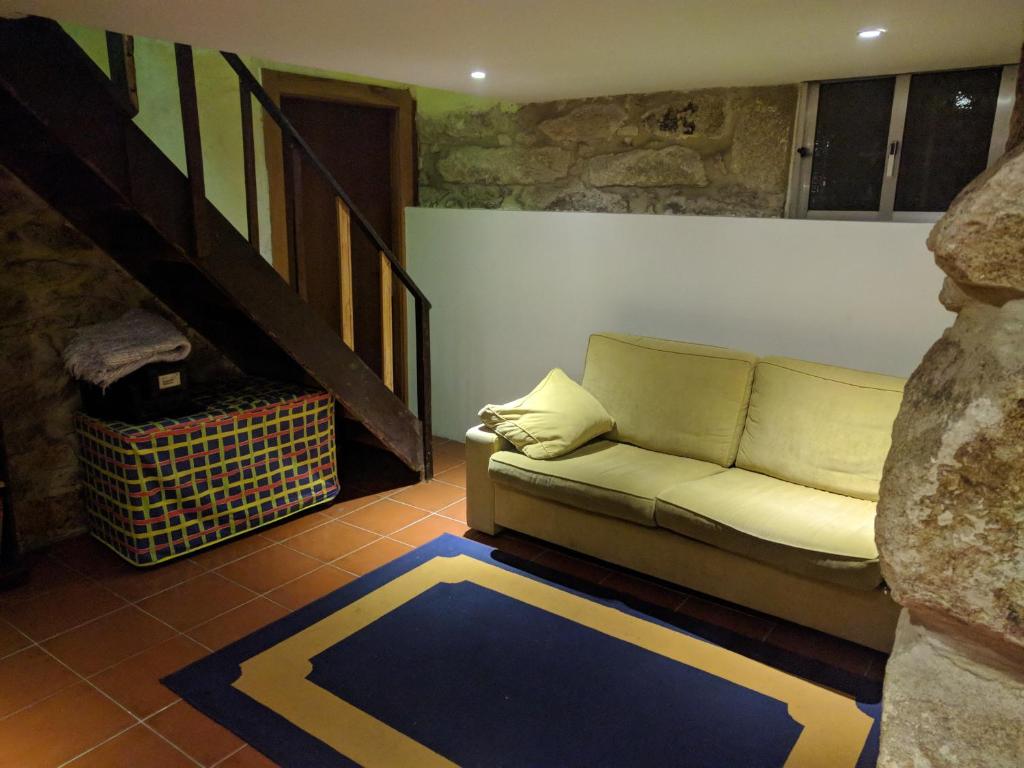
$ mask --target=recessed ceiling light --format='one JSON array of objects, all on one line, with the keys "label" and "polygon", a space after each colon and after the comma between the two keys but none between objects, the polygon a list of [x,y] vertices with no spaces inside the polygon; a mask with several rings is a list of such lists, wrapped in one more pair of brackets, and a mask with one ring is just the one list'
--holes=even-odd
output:
[{"label": "recessed ceiling light", "polygon": [[486,78],[486,72],[481,70],[475,70],[470,73],[470,77],[476,80],[482,80]]},{"label": "recessed ceiling light", "polygon": [[870,28],[862,30],[858,33],[858,37],[862,39],[875,39],[880,37],[888,30],[878,27],[880,28]]}]

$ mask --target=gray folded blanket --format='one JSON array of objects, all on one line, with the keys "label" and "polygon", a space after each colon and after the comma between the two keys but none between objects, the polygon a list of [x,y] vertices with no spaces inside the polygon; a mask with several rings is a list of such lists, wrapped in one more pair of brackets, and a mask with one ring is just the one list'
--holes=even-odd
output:
[{"label": "gray folded blanket", "polygon": [[83,379],[106,389],[109,385],[149,363],[177,361],[186,358],[192,349],[189,341],[167,319],[141,309],[130,309],[118,320],[88,326],[78,329],[63,353],[67,370],[76,378]]}]

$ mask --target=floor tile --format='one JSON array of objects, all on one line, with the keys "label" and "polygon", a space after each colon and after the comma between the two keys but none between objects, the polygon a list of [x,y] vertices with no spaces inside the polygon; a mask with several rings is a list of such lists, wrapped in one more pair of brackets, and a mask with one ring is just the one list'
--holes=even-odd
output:
[{"label": "floor tile", "polygon": [[463,463],[463,459],[455,457],[442,455],[435,455],[434,460],[434,472],[435,474],[443,472],[458,466]]},{"label": "floor tile", "polygon": [[404,491],[415,487],[424,481],[418,481],[405,485],[399,485],[391,489],[381,497],[383,498],[391,498]]},{"label": "floor tile", "polygon": [[445,471],[465,462],[465,444],[448,441],[447,442],[436,445],[434,452],[434,468],[435,474]]},{"label": "floor tile", "polygon": [[435,479],[457,486],[463,489],[466,487],[466,468],[464,463],[460,465],[439,473],[435,473]]},{"label": "floor tile", "polygon": [[389,499],[385,499],[347,515],[344,519],[345,523],[386,535],[426,517],[429,513],[421,509],[398,503]]},{"label": "floor tile", "polygon": [[160,679],[208,655],[207,650],[187,637],[179,635],[156,645],[139,654],[135,655],[92,677],[90,681],[112,698],[140,718],[144,718],[175,701],[179,697],[160,683]]},{"label": "floor tile", "polygon": [[287,609],[265,598],[259,598],[189,631],[189,636],[210,649],[217,650],[288,614]]},{"label": "floor tile", "polygon": [[[0,659],[29,645],[31,641],[12,626],[4,621],[0,620]],[[0,609],[0,614],[2,614],[2,609]]]},{"label": "floor tile", "polygon": [[888,659],[885,654],[880,653],[871,661],[865,674],[866,679],[880,683],[883,680]]},{"label": "floor tile", "polygon": [[287,542],[286,546],[324,562],[332,561],[368,544],[377,539],[377,535],[346,524],[342,521],[336,521],[295,537]]},{"label": "floor tile", "polygon": [[492,547],[515,557],[526,560],[532,560],[547,550],[535,542],[520,537],[508,532],[504,532],[495,536],[471,529],[466,533],[465,537]]},{"label": "floor tile", "polygon": [[819,661],[857,675],[867,675],[875,658],[884,658],[884,654],[818,631],[780,620],[776,624],[765,640],[768,645],[795,653],[803,657]]},{"label": "floor tile", "polygon": [[159,713],[147,721],[150,726],[205,766],[209,766],[240,748],[244,743],[236,736],[186,703],[181,701]]},{"label": "floor tile", "polygon": [[194,762],[164,739],[143,725],[139,725],[94,748],[68,764],[69,768],[194,768]]},{"label": "floor tile", "polygon": [[252,592],[216,573],[205,574],[140,602],[139,607],[179,630],[183,631],[204,622],[249,600],[254,596]]},{"label": "floor tile", "polygon": [[81,575],[49,557],[42,557],[29,564],[28,581],[24,584],[0,592],[0,611],[4,604],[12,603],[39,596],[59,587],[83,581]]},{"label": "floor tile", "polygon": [[124,600],[94,582],[84,581],[57,588],[37,597],[0,607],[0,616],[33,639],[40,641],[126,605]]},{"label": "floor tile", "polygon": [[463,524],[447,518],[432,515],[391,535],[393,538],[415,547],[426,543],[445,533],[461,536],[469,529]]},{"label": "floor tile", "polygon": [[325,565],[279,588],[268,593],[267,597],[291,610],[295,610],[339,588],[352,581],[355,577],[330,565]]},{"label": "floor tile", "polygon": [[260,551],[218,569],[218,573],[258,593],[266,592],[315,569],[321,564],[318,560],[284,546],[276,545]]},{"label": "floor tile", "polygon": [[462,499],[439,510],[437,514],[465,523],[467,522],[467,514],[466,499]]},{"label": "floor tile", "polygon": [[333,517],[319,512],[311,512],[293,517],[278,525],[263,529],[260,534],[271,541],[280,542],[329,522]]},{"label": "floor tile", "polygon": [[357,575],[362,575],[375,569],[410,551],[411,547],[389,539],[382,539],[335,562],[334,565]]},{"label": "floor tile", "polygon": [[558,551],[548,550],[537,556],[533,562],[580,579],[597,584],[611,573],[608,568],[593,562],[568,555]]},{"label": "floor tile", "polygon": [[407,488],[391,497],[395,500],[433,512],[443,508],[459,500],[465,496],[465,490],[447,484],[435,482],[426,482]]},{"label": "floor tile", "polygon": [[119,556],[88,534],[62,540],[51,547],[49,553],[50,558],[72,569],[88,576],[97,578],[117,573],[125,563]]},{"label": "floor tile", "polygon": [[323,511],[324,514],[334,518],[341,517],[384,498],[385,494],[374,493],[347,500],[340,501]]},{"label": "floor tile", "polygon": [[218,768],[277,768],[278,764],[263,755],[254,748],[250,746],[246,746],[218,765]]},{"label": "floor tile", "polygon": [[776,624],[774,620],[730,608],[694,595],[689,595],[683,603],[677,607],[675,612],[680,615],[689,617],[755,640],[763,640]]},{"label": "floor tile", "polygon": [[0,721],[1,764],[15,768],[52,768],[78,755],[128,727],[135,721],[128,713],[88,685],[79,683]]},{"label": "floor tile", "polygon": [[143,569],[139,569],[126,563],[118,573],[99,578],[101,584],[122,597],[133,602],[138,601],[200,575],[206,571],[190,559],[186,558]]},{"label": "floor tile", "polygon": [[521,537],[511,532],[505,532],[495,538],[494,546],[501,551],[523,559],[534,560],[548,549],[535,541]]},{"label": "floor tile", "polygon": [[613,571],[610,575],[601,582],[601,586],[652,605],[669,610],[675,609],[687,596],[683,593],[670,589],[659,584],[617,571]]},{"label": "floor tile", "polygon": [[47,697],[64,688],[79,682],[79,677],[48,654],[36,647],[31,647],[0,661],[0,718]]},{"label": "floor tile", "polygon": [[199,552],[191,556],[192,560],[202,567],[208,570],[213,570],[223,565],[241,558],[270,546],[274,543],[260,533],[249,533],[240,537]]},{"label": "floor tile", "polygon": [[44,643],[46,650],[79,673],[86,676],[98,672],[171,637],[176,631],[135,607],[130,606],[66,632]]}]

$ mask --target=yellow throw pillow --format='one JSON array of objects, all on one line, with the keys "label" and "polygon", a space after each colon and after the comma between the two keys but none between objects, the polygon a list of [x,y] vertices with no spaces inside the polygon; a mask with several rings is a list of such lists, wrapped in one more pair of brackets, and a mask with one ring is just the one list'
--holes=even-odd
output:
[{"label": "yellow throw pillow", "polygon": [[501,405],[487,405],[479,413],[482,423],[507,440],[528,457],[536,459],[549,459],[564,455],[613,428],[614,422],[602,405],[591,394],[556,367],[529,394],[517,400]]}]

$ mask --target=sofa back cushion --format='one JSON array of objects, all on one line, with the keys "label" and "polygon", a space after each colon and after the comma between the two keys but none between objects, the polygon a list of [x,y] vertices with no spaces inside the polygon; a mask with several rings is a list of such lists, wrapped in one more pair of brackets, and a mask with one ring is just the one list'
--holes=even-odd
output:
[{"label": "sofa back cushion", "polygon": [[597,398],[615,421],[615,428],[605,437],[651,450],[730,466],[734,461],[746,411],[756,357],[748,353],[717,347],[608,333],[591,335],[582,385]]},{"label": "sofa back cushion", "polygon": [[877,500],[882,469],[891,443],[892,426],[900,406],[905,382],[900,378],[781,357],[769,357],[761,360],[756,369],[752,394],[735,466],[806,486],[868,500]]}]

